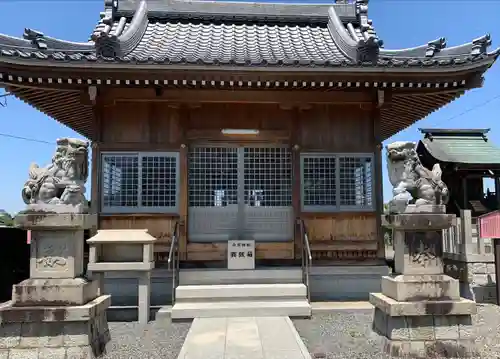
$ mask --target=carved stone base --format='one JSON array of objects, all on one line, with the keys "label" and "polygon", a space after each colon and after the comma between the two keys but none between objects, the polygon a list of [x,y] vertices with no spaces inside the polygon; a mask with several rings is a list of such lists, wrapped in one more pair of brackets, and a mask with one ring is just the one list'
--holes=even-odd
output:
[{"label": "carved stone base", "polygon": [[97,358],[104,353],[106,343],[110,340],[106,311],[110,304],[110,295],[103,295],[82,306],[58,307],[13,307],[10,302],[0,305],[0,354],[7,353],[9,358],[47,358],[62,359],[66,358],[83,359],[92,359]]},{"label": "carved stone base", "polygon": [[38,306],[42,305],[51,306],[73,306],[82,305],[96,298],[99,293],[99,283],[96,281],[92,281],[82,278],[75,278],[73,279],[27,279],[13,286],[12,305],[16,307],[23,306]]}]

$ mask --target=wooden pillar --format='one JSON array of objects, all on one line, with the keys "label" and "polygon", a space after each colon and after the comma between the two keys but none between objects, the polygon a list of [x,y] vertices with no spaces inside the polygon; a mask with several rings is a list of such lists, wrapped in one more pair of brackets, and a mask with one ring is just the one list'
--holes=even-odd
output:
[{"label": "wooden pillar", "polygon": [[462,209],[468,209],[468,198],[467,183],[468,183],[466,175],[463,175],[462,180],[463,199],[463,205]]},{"label": "wooden pillar", "polygon": [[376,234],[377,238],[377,259],[385,261],[385,249],[384,232],[382,226],[382,215],[384,210],[383,195],[383,183],[382,160],[382,150],[383,148],[381,138],[381,131],[380,108],[381,105],[377,99],[374,103],[372,114],[374,141],[374,186],[376,217],[376,226],[377,230]]},{"label": "wooden pillar", "polygon": [[180,201],[179,206],[179,260],[187,260],[187,245],[188,207],[188,145],[186,141],[186,124],[189,118],[189,108],[181,107],[173,103],[170,107],[174,121],[178,123],[180,131],[180,140],[181,144],[179,152],[179,169],[180,173],[179,196]]},{"label": "wooden pillar", "polygon": [[91,200],[90,213],[97,216],[97,226],[90,229],[90,236],[94,236],[96,234],[99,227],[99,215],[101,207],[101,166],[102,168],[101,161],[100,144],[102,140],[102,117],[104,113],[104,109],[103,104],[98,101],[93,107],[93,112],[94,116],[93,121],[93,135],[91,145],[92,150],[91,157],[91,192],[90,196]]},{"label": "wooden pillar", "polygon": [[[500,178],[498,177],[494,177],[495,187],[495,192],[497,203],[497,210],[500,209]],[[500,298],[499,299],[500,301]]]},{"label": "wooden pillar", "polygon": [[[292,204],[294,212],[294,217],[297,219],[301,217],[301,204],[300,157],[300,109],[296,107],[293,107],[290,112],[292,122],[291,125],[291,139],[290,143],[292,150]],[[298,225],[296,221],[294,221],[294,258],[297,259],[301,258],[302,254],[302,239],[300,231],[298,231]]]}]

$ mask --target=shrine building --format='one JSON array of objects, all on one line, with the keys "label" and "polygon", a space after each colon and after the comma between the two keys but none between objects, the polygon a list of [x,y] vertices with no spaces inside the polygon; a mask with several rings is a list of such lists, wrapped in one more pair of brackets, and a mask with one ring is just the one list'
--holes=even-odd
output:
[{"label": "shrine building", "polygon": [[[164,304],[172,287],[172,271],[167,270],[169,256],[180,260],[179,268],[173,267],[175,277],[190,272],[201,277],[211,271],[225,277],[231,254],[227,243],[255,243],[255,267],[240,278],[255,278],[289,270],[301,273],[313,299],[367,299],[370,291],[379,292],[381,275],[387,274],[381,225],[382,205],[382,142],[483,83],[483,75],[499,56],[500,50],[491,51],[489,34],[459,46],[447,47],[444,37],[412,48],[396,49],[382,42],[368,17],[368,0],[340,1],[319,5],[167,0],[105,0],[102,15],[94,29],[90,28],[88,43],[57,39],[28,28],[21,37],[0,34],[0,85],[15,96],[92,142],[91,211],[98,216],[98,229],[146,228],[159,241],[155,246],[156,268],[153,273],[153,304]],[[115,298],[137,285],[124,279],[112,289]]]}]

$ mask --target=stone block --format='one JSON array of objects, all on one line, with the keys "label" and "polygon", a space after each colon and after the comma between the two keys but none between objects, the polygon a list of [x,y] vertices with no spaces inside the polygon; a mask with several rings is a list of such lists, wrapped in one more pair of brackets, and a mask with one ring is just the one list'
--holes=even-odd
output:
[{"label": "stone block", "polygon": [[60,348],[40,348],[38,354],[38,359],[66,359],[66,349],[62,347]]},{"label": "stone block", "polygon": [[434,319],[435,331],[435,335],[437,340],[459,340],[459,329],[458,320],[456,316],[435,316]]},{"label": "stone block", "polygon": [[475,340],[477,336],[476,333],[476,329],[473,324],[471,316],[457,316],[456,318],[458,325],[459,335],[459,339],[462,340]]},{"label": "stone block", "polygon": [[97,215],[91,214],[59,213],[49,213],[38,212],[34,213],[20,213],[15,218],[15,224],[17,227],[29,230],[50,230],[79,229],[89,229],[97,226]]},{"label": "stone block", "polygon": [[472,272],[474,274],[486,274],[487,272],[487,267],[486,263],[469,263],[468,266],[468,270]]},{"label": "stone block", "polygon": [[5,349],[14,348],[18,346],[20,342],[21,338],[21,323],[0,323],[0,349]]},{"label": "stone block", "polygon": [[477,351],[473,341],[459,340],[444,340],[422,341],[403,341],[391,340],[385,337],[384,342],[384,352],[388,354],[392,357],[409,358],[473,358],[477,357]]},{"label": "stone block", "polygon": [[62,230],[57,229],[53,230],[36,230],[32,231],[32,238],[30,262],[30,278],[74,278],[83,275],[83,257],[84,235],[83,230]]},{"label": "stone block", "polygon": [[90,281],[84,278],[72,278],[70,279],[28,279],[20,283],[13,286],[12,302],[13,306],[37,306],[41,305],[58,306],[74,306],[83,305],[96,298],[97,298],[99,287],[97,281]]},{"label": "stone block", "polygon": [[395,272],[399,274],[411,275],[426,274],[443,274],[444,272],[442,247],[443,243],[441,230],[414,231],[406,231],[394,230],[395,252],[394,258],[395,266]]},{"label": "stone block", "polygon": [[393,340],[410,340],[410,332],[406,318],[407,317],[391,317],[387,316],[387,328],[386,337]]},{"label": "stone block", "polygon": [[455,223],[455,215],[442,213],[406,213],[402,214],[386,215],[385,218],[384,225],[390,228],[397,230],[417,231],[440,230],[449,228]]},{"label": "stone block", "polygon": [[111,300],[111,296],[107,295],[102,295],[86,304],[81,306],[51,307],[37,306],[39,307],[14,307],[11,302],[7,302],[0,305],[0,321],[3,325],[7,323],[19,323],[42,322],[63,322],[86,321],[104,312],[110,306]]},{"label": "stone block", "polygon": [[373,329],[381,335],[386,336],[387,336],[387,327],[388,315],[377,308],[374,309]]},{"label": "stone block", "polygon": [[8,359],[9,355],[9,349],[0,349],[0,359]]},{"label": "stone block", "polygon": [[87,346],[73,347],[67,348],[66,353],[66,359],[93,359],[96,357],[94,354],[92,346],[88,345]]},{"label": "stone block", "polygon": [[33,348],[56,347],[61,347],[63,344],[63,335],[62,337],[63,326],[58,323],[52,322],[30,322],[26,323],[22,323],[21,330],[21,336],[19,348]]},{"label": "stone block", "polygon": [[434,340],[435,338],[433,317],[430,315],[423,316],[405,317],[408,324],[410,337],[411,341],[425,341]]},{"label": "stone block", "polygon": [[64,325],[64,346],[69,347],[74,347],[78,346],[91,345],[94,339],[92,335],[91,327],[94,323],[95,319],[93,319],[87,322],[69,322]]},{"label": "stone block", "polygon": [[390,316],[400,316],[445,315],[469,315],[476,314],[477,310],[476,303],[471,300],[464,299],[448,301],[446,300],[430,301],[408,302],[400,302],[386,296],[381,293],[370,293],[370,303]]},{"label": "stone block", "polygon": [[459,281],[443,274],[437,275],[404,275],[384,276],[381,283],[382,293],[387,296],[398,301],[414,301],[438,299],[459,300],[460,294]]},{"label": "stone block", "polygon": [[496,282],[495,275],[489,274],[474,274],[472,278],[472,280],[471,284],[475,285],[484,286],[494,286]]},{"label": "stone block", "polygon": [[39,349],[37,348],[31,348],[29,349],[11,349],[9,352],[9,359],[38,359]]}]

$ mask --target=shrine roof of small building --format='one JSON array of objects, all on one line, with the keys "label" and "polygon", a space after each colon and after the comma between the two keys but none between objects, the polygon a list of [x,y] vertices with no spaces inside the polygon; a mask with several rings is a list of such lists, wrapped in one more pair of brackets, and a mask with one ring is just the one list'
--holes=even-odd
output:
[{"label": "shrine roof of small building", "polygon": [[426,152],[439,162],[472,165],[500,165],[500,149],[487,138],[488,129],[419,129],[425,136],[420,142]]}]

